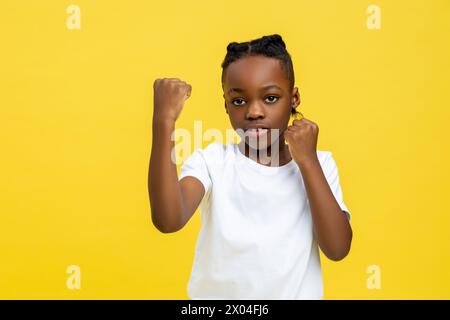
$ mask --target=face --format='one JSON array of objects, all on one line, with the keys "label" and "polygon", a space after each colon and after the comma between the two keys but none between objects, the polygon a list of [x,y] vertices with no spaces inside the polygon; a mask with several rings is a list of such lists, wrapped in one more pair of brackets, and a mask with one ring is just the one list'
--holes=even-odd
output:
[{"label": "face", "polygon": [[222,85],[224,91],[225,109],[229,116],[231,124],[238,134],[251,149],[264,150],[276,145],[281,148],[285,146],[284,138],[280,139],[289,122],[292,108],[296,108],[300,102],[298,88],[289,89],[289,82],[279,60],[263,56],[248,56],[232,63],[227,67]]}]

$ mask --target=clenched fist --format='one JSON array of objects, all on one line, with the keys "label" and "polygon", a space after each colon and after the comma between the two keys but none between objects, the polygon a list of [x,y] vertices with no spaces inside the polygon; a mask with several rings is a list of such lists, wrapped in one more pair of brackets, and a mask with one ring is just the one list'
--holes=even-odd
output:
[{"label": "clenched fist", "polygon": [[153,86],[154,90],[154,107],[153,120],[170,120],[175,122],[177,120],[186,100],[190,97],[192,88],[189,84],[177,78],[164,78],[160,79],[156,79]]},{"label": "clenched fist", "polygon": [[317,150],[316,152],[318,136],[319,129],[317,124],[305,118],[300,119],[302,120],[294,120],[291,126],[288,126],[284,133],[284,137],[288,144],[289,149],[291,156],[299,166],[311,161],[317,160]]}]

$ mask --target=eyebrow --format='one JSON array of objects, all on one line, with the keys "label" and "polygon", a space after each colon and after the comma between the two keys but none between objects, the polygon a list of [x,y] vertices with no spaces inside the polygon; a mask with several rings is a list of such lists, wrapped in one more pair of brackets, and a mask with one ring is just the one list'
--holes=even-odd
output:
[{"label": "eyebrow", "polygon": [[[264,86],[258,89],[258,91],[263,91],[272,88],[278,88],[276,89],[282,90],[282,88],[277,85],[273,84],[269,84],[269,85]],[[245,90],[240,88],[230,88],[228,91],[228,93],[230,93],[234,91],[237,92],[245,92]]]}]

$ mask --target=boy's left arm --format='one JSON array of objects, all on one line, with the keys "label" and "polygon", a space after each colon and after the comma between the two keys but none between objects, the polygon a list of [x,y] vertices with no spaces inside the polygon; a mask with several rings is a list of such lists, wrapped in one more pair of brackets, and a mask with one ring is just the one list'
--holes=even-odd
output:
[{"label": "boy's left arm", "polygon": [[293,125],[288,127],[284,133],[284,136],[288,143],[291,156],[296,162],[300,169],[303,179],[309,202],[314,226],[314,231],[318,244],[325,255],[330,259],[334,261],[342,260],[347,255],[350,250],[352,238],[352,230],[349,222],[345,214],[341,209],[327,181],[317,156],[316,145],[317,147],[318,127],[316,123],[304,118],[302,120],[293,120]]}]

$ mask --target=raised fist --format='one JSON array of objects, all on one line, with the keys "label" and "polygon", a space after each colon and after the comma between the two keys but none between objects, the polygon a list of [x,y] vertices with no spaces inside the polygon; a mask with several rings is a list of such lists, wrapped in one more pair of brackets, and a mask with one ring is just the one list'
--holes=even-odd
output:
[{"label": "raised fist", "polygon": [[162,120],[171,120],[175,121],[177,120],[186,100],[191,96],[192,86],[177,78],[163,78],[161,79],[156,79],[153,86],[154,88],[154,108],[153,119]]}]

